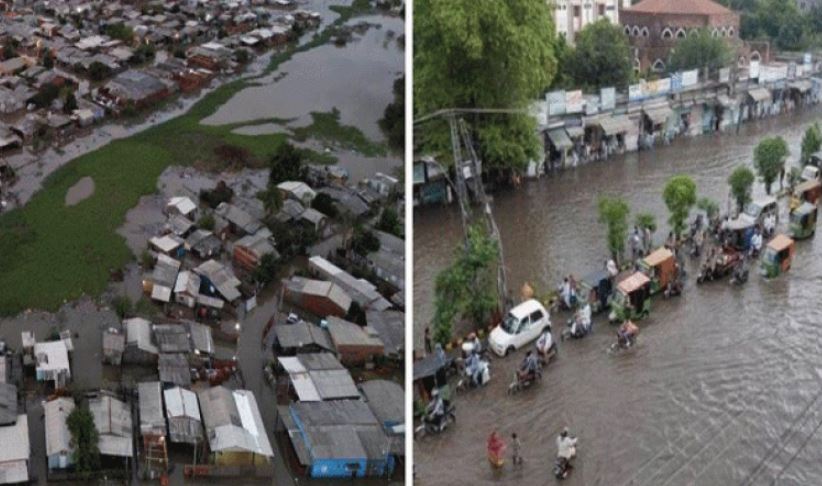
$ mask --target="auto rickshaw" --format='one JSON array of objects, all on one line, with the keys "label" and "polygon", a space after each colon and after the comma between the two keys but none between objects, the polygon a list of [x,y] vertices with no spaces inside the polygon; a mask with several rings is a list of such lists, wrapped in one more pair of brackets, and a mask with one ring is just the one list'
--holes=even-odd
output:
[{"label": "auto rickshaw", "polygon": [[793,210],[802,205],[802,203],[807,202],[817,206],[820,197],[822,194],[822,182],[815,180],[808,180],[798,185],[794,190],[791,200],[790,209]]},{"label": "auto rickshaw", "polygon": [[579,287],[578,294],[580,298],[585,298],[590,305],[592,313],[596,314],[602,311],[608,306],[608,302],[613,292],[613,286],[612,281],[606,270],[598,270],[590,273],[584,276],[579,283]]},{"label": "auto rickshaw", "polygon": [[761,274],[767,278],[774,278],[786,272],[790,269],[795,251],[795,244],[793,239],[783,234],[779,234],[772,239],[768,244],[764,252],[761,265]]},{"label": "auto rickshaw", "polygon": [[817,222],[818,207],[810,203],[806,202],[794,210],[790,212],[790,234],[793,239],[803,239],[811,237],[815,234],[815,230]]},{"label": "auto rickshaw", "polygon": [[610,302],[611,310],[609,317],[610,322],[623,322],[627,320],[639,320],[649,315],[651,308],[651,281],[648,276],[641,272],[636,272],[620,282]]},{"label": "auto rickshaw", "polygon": [[723,246],[728,250],[734,250],[744,252],[750,248],[751,243],[751,239],[754,233],[755,227],[755,222],[748,218],[744,218],[740,217],[729,222],[725,232]]},{"label": "auto rickshaw", "polygon": [[673,252],[667,248],[663,247],[656,250],[645,258],[640,261],[639,266],[640,271],[650,278],[651,282],[651,295],[656,294],[666,289],[671,282],[677,277],[676,264],[675,258]]}]

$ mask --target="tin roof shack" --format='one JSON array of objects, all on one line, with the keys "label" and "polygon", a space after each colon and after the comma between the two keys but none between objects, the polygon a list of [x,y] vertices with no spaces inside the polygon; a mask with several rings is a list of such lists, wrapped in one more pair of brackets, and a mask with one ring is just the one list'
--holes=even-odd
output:
[{"label": "tin roof shack", "polygon": [[74,465],[73,448],[71,444],[71,435],[66,422],[68,417],[75,408],[75,401],[69,397],[59,397],[44,404],[45,422],[46,452],[48,467],[49,471],[66,469]]},{"label": "tin roof shack", "polygon": [[347,365],[360,365],[370,361],[377,356],[383,356],[385,352],[385,345],[374,330],[368,326],[362,327],[356,324],[334,316],[328,316],[327,319],[329,332],[333,343],[342,362]]},{"label": "tin roof shack", "polygon": [[0,463],[0,484],[28,483],[29,479],[29,462],[31,453],[30,449],[28,419],[27,415],[21,414],[16,417],[16,421],[0,427]]},{"label": "tin roof shack", "polygon": [[191,386],[192,380],[190,367],[186,355],[181,353],[160,353],[158,363],[158,370],[160,381],[164,383],[187,387]]},{"label": "tin roof shack", "polygon": [[309,267],[311,272],[338,285],[360,305],[363,309],[386,310],[392,307],[391,303],[379,293],[374,285],[363,279],[357,279],[347,272],[341,269],[326,259],[320,256],[314,256],[309,259]]},{"label": "tin roof shack", "polygon": [[0,426],[5,426],[14,424],[16,422],[18,413],[18,401],[17,386],[10,384],[4,383],[0,385]]},{"label": "tin roof shack", "polygon": [[158,301],[164,303],[169,303],[171,298],[181,264],[181,262],[162,253],[159,254],[150,280],[143,282],[144,291],[150,292],[152,300]]},{"label": "tin roof shack", "polygon": [[162,236],[154,236],[149,239],[149,245],[154,251],[169,257],[172,258],[182,258],[184,255],[183,239],[175,235],[171,235],[167,234]]},{"label": "tin roof shack", "polygon": [[132,318],[124,321],[123,324],[126,334],[126,342],[122,360],[126,364],[149,365],[156,363],[158,359],[158,355],[159,351],[152,341],[152,326],[150,322],[142,318]]},{"label": "tin roof shack", "polygon": [[187,64],[192,67],[196,67],[218,72],[228,67],[232,55],[232,51],[219,43],[213,42],[194,47],[189,50],[187,54]]},{"label": "tin roof shack", "polygon": [[197,205],[189,197],[181,196],[179,197],[172,197],[167,204],[164,212],[169,216],[178,215],[182,216],[192,221],[197,219]]},{"label": "tin roof shack", "polygon": [[233,252],[233,258],[235,263],[244,270],[251,272],[256,269],[264,255],[271,254],[279,260],[280,256],[274,245],[274,240],[271,236],[270,230],[264,229],[252,235],[248,235],[235,242]]},{"label": "tin roof shack", "polygon": [[109,328],[103,332],[102,344],[103,350],[103,362],[116,366],[120,366],[125,346],[125,336],[118,330],[114,328]]},{"label": "tin roof shack", "polygon": [[174,288],[174,302],[184,305],[190,308],[194,308],[197,302],[201,281],[200,276],[191,271],[187,270],[179,273]]},{"label": "tin roof shack", "polygon": [[254,396],[250,391],[242,390],[232,391],[222,386],[197,391],[213,463],[219,465],[258,465],[267,464],[274,455]]},{"label": "tin roof shack", "polygon": [[166,413],[168,420],[168,430],[170,441],[177,443],[185,443],[193,445],[199,444],[203,439],[202,421],[196,394],[190,390],[179,387],[164,390]]},{"label": "tin roof shack", "polygon": [[212,296],[220,296],[227,302],[231,303],[239,300],[241,296],[239,289],[241,282],[236,277],[231,270],[224,265],[212,259],[203,263],[194,270],[202,278],[201,289],[205,286],[208,290],[206,294]]},{"label": "tin roof shack", "polygon": [[370,380],[360,384],[360,389],[365,401],[378,420],[382,425],[385,432],[391,442],[390,451],[398,458],[404,458],[405,453],[404,448],[405,423],[404,406],[405,391],[400,384],[387,380]]},{"label": "tin roof shack", "polygon": [[155,341],[161,353],[180,353],[187,354],[191,352],[191,343],[187,327],[183,325],[173,324],[164,324],[160,325],[154,325],[152,328]]},{"label": "tin roof shack", "polygon": [[395,459],[391,452],[391,442],[383,431],[383,427],[365,402],[358,400],[341,400],[328,402],[302,402],[294,403],[287,407],[280,407],[279,417],[289,436],[300,465],[305,468],[307,476],[314,478],[333,478],[372,477],[387,476],[393,473],[395,466]]},{"label": "tin roof shack", "polygon": [[141,108],[153,105],[170,95],[169,86],[161,80],[143,71],[129,70],[117,75],[99,90],[100,95],[121,107],[131,106]]},{"label": "tin roof shack", "polygon": [[295,357],[282,357],[278,358],[279,365],[288,373],[289,392],[293,390],[295,398],[300,402],[352,399],[360,399],[360,393],[349,371],[330,353],[313,353],[299,355]]},{"label": "tin roof shack", "polygon": [[210,327],[196,322],[188,322],[187,325],[192,348],[195,355],[203,359],[207,358],[213,354],[215,349],[212,330]]},{"label": "tin roof shack", "polygon": [[327,331],[318,326],[308,322],[301,320],[293,324],[278,325],[274,327],[275,337],[273,345],[275,354],[279,356],[293,356],[300,353],[317,353],[325,351],[333,352],[334,348]]},{"label": "tin roof shack", "polygon": [[238,206],[225,202],[218,205],[214,212],[215,218],[215,228],[218,234],[224,235],[228,233],[241,237],[243,236],[257,233],[262,227],[262,223],[246,211]]},{"label": "tin roof shack", "polygon": [[283,297],[289,302],[317,316],[323,317],[333,315],[342,317],[346,315],[351,305],[352,299],[341,287],[331,282],[309,279],[292,275],[291,279],[283,279]]},{"label": "tin roof shack", "polygon": [[97,396],[89,399],[88,407],[93,416],[95,425],[99,435],[98,447],[101,455],[111,458],[133,458],[132,416],[130,408],[126,403],[103,392]]},{"label": "tin roof shack", "polygon": [[222,250],[222,243],[220,239],[210,231],[204,230],[195,230],[186,238],[185,245],[187,250],[194,254],[200,259],[205,260],[218,255]]},{"label": "tin roof shack", "polygon": [[306,183],[299,181],[284,181],[277,185],[278,189],[283,196],[283,200],[290,199],[296,200],[308,208],[316,196],[316,192],[309,187]]},{"label": "tin roof shack", "polygon": [[385,355],[393,359],[402,361],[404,359],[405,339],[404,335],[405,331],[405,316],[403,312],[390,310],[388,311],[376,311],[370,310],[366,312],[366,321],[369,327],[375,330],[379,337],[385,345]]},{"label": "tin roof shack", "polygon": [[71,380],[71,373],[68,350],[67,346],[65,341],[59,341],[41,342],[34,344],[34,354],[36,361],[36,377],[38,381],[53,381],[55,389],[62,388]]},{"label": "tin roof shack", "polygon": [[166,425],[165,418],[163,414],[163,406],[160,382],[142,382],[138,384],[140,432],[145,441],[147,436],[158,437],[165,436],[166,430]]}]

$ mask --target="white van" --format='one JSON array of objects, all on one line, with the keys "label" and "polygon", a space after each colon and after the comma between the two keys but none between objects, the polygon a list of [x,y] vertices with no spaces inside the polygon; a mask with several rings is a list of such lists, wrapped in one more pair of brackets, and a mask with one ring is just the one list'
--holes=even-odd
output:
[{"label": "white van", "polygon": [[505,356],[511,352],[524,346],[539,337],[543,330],[551,328],[550,317],[544,306],[535,299],[531,299],[513,308],[498,326],[494,328],[489,337],[489,346],[498,356]]}]

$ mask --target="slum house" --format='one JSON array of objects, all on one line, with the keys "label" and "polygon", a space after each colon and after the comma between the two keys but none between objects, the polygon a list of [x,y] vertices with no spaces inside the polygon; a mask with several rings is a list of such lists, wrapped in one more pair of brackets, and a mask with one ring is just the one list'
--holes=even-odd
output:
[{"label": "slum house", "polygon": [[253,217],[248,212],[230,203],[224,202],[219,204],[215,210],[215,232],[224,238],[229,233],[240,237],[257,233],[262,227],[262,223]]},{"label": "slum house", "polygon": [[386,310],[392,307],[392,304],[379,293],[374,285],[363,279],[357,279],[348,273],[321,256],[312,256],[309,260],[309,269],[313,273],[340,286],[355,301],[364,309]]},{"label": "slum house", "polygon": [[305,209],[299,202],[291,199],[283,201],[281,208],[274,217],[277,221],[283,224],[299,220]]},{"label": "slum house", "polygon": [[197,219],[197,205],[190,198],[183,196],[178,197],[172,197],[167,204],[164,211],[169,217],[176,215],[181,216],[193,221]]},{"label": "slum house", "polygon": [[[433,204],[445,204],[452,202],[452,189],[449,184],[445,173],[442,169],[441,165],[437,163],[433,157],[424,157],[413,162],[413,175],[412,196],[413,206],[417,206]],[[326,192],[322,188],[319,192]]]},{"label": "slum house", "polygon": [[126,342],[125,349],[123,353],[123,363],[127,364],[148,365],[157,363],[159,351],[153,342],[152,335],[152,324],[148,321],[140,317],[123,320],[123,325],[125,329],[126,337]]},{"label": "slum house", "polygon": [[278,357],[279,366],[288,374],[287,387],[278,389],[278,396],[281,402],[290,403],[292,397],[301,402],[355,399],[360,399],[360,393],[349,371],[330,353],[308,353],[290,357]]},{"label": "slum house", "polygon": [[316,192],[303,182],[299,181],[286,181],[276,185],[282,196],[283,200],[292,199],[297,201],[307,207],[309,207],[316,196]]},{"label": "slum house", "polygon": [[169,86],[164,82],[144,72],[135,70],[130,70],[119,74],[99,89],[99,95],[120,107],[132,106],[138,108],[143,108],[154,104],[169,96],[170,92]]},{"label": "slum house", "polygon": [[202,442],[203,438],[202,421],[196,394],[190,390],[179,387],[175,387],[163,391],[168,422],[168,430],[170,442],[191,444],[196,446]]},{"label": "slum house", "polygon": [[370,213],[371,209],[369,205],[365,202],[355,190],[344,186],[329,186],[318,189],[318,192],[326,194],[334,200],[335,204],[345,212],[357,218],[363,217]]},{"label": "slum house", "polygon": [[[168,219],[165,225],[165,230],[180,238],[185,238],[196,228],[195,223],[185,217],[178,215],[171,215]],[[185,249],[184,245],[182,249]]]},{"label": "slum house", "polygon": [[102,342],[103,352],[103,362],[116,366],[120,366],[125,348],[125,336],[118,330],[114,328],[109,328],[103,332]]},{"label": "slum house", "polygon": [[224,265],[212,259],[203,263],[194,270],[202,278],[201,289],[206,288],[208,295],[222,297],[227,303],[234,303],[240,300],[241,294],[239,289],[241,282],[236,277],[231,270]]},{"label": "slum house", "polygon": [[387,357],[401,361],[404,359],[405,339],[405,313],[393,310],[383,311],[367,310],[366,313],[366,319],[367,325],[375,331],[384,345],[384,352]]},{"label": "slum house", "polygon": [[161,353],[182,353],[187,354],[191,352],[191,344],[187,326],[176,324],[163,324],[161,325],[154,325],[152,328],[155,342],[158,348]]},{"label": "slum house", "polygon": [[0,444],[4,445],[0,449],[0,484],[28,483],[30,479],[29,474],[29,464],[31,453],[29,436],[28,417],[24,414],[16,415],[16,420],[10,424],[0,425]]},{"label": "slum house", "polygon": [[335,316],[328,316],[327,320],[329,333],[333,344],[342,362],[347,365],[360,365],[372,361],[374,357],[385,355],[385,346],[374,329],[368,326],[363,327]]},{"label": "slum house", "polygon": [[71,372],[67,345],[65,341],[59,340],[60,341],[39,342],[34,345],[34,354],[36,361],[36,377],[38,381],[53,381],[55,389],[64,388],[71,379]]},{"label": "slum house", "polygon": [[202,260],[206,260],[217,256],[222,250],[222,241],[210,231],[199,229],[191,233],[187,238],[185,242],[185,248]]},{"label": "slum house", "polygon": [[17,388],[15,385],[6,383],[0,383],[0,426],[7,426],[16,423],[18,413],[18,397]]},{"label": "slum house", "polygon": [[268,254],[272,254],[278,260],[280,256],[275,247],[270,231],[265,228],[252,235],[247,235],[233,244],[233,258],[235,263],[244,270],[250,272],[256,269],[263,257]]},{"label": "slum house", "polygon": [[303,353],[335,352],[327,331],[318,326],[303,320],[301,320],[293,324],[279,325],[274,327],[275,338],[273,345],[273,350],[277,356],[292,356]]},{"label": "slum house", "polygon": [[201,68],[216,72],[219,72],[229,67],[232,55],[232,51],[219,43],[212,42],[191,48],[187,54],[187,65],[194,67]]},{"label": "slum house", "polygon": [[393,473],[396,464],[391,449],[391,443],[379,421],[366,403],[360,400],[340,400],[320,402],[300,402],[278,407],[279,429],[286,432],[292,445],[293,461],[301,473],[312,478],[356,478],[388,476]]},{"label": "slum house", "polygon": [[149,245],[152,250],[158,253],[173,259],[179,258],[180,259],[185,256],[184,240],[176,235],[168,235],[154,236],[149,239]]},{"label": "slum house", "polygon": [[133,448],[132,419],[131,409],[128,404],[104,392],[97,396],[89,399],[88,408],[93,416],[95,425],[99,436],[98,446],[101,456],[108,457],[111,462],[123,458],[130,459],[134,454]]},{"label": "slum house", "polygon": [[74,465],[74,449],[71,443],[71,435],[67,425],[67,418],[75,408],[75,401],[70,397],[58,397],[43,404],[44,412],[47,463],[49,472],[64,470]]},{"label": "slum house", "polygon": [[159,380],[163,383],[186,387],[190,387],[192,383],[192,378],[189,363],[186,354],[180,353],[160,353],[158,361],[158,366]]},{"label": "slum house", "polygon": [[321,236],[325,235],[325,231],[328,225],[328,217],[322,213],[312,208],[308,208],[299,215],[299,222],[309,227]]},{"label": "slum house", "polygon": [[268,464],[273,453],[254,395],[248,390],[230,390],[222,385],[198,391],[198,395],[212,462],[219,466],[261,465]]},{"label": "slum house", "polygon": [[190,321],[186,323],[188,330],[192,348],[195,355],[203,359],[205,359],[214,354],[215,349],[212,330],[210,327],[193,321]]},{"label": "slum house", "polygon": [[143,280],[144,291],[151,294],[151,299],[166,304],[171,302],[171,297],[181,265],[180,261],[161,253],[157,255],[157,260],[154,267],[151,280]]},{"label": "slum house", "polygon": [[352,303],[351,297],[339,286],[331,282],[309,279],[292,275],[291,279],[284,279],[282,291],[285,300],[319,317],[333,315],[342,317],[346,315]]},{"label": "slum house", "polygon": [[190,308],[194,308],[197,302],[201,281],[200,276],[190,270],[186,270],[179,273],[174,288],[174,302],[178,303]]},{"label": "slum house", "polygon": [[7,60],[0,62],[0,75],[5,76],[11,76],[19,73],[25,70],[28,66],[27,62],[24,58],[20,57],[14,57]]},{"label": "slum house", "polygon": [[154,382],[138,382],[140,433],[145,442],[148,437],[164,437],[166,429],[165,419],[163,413],[163,406],[160,382],[152,381]]},{"label": "slum house", "polygon": [[380,242],[380,247],[377,251],[369,253],[368,255],[360,255],[354,254],[354,258],[355,262],[364,266],[370,270],[381,280],[397,290],[404,290],[405,286],[405,253],[404,248],[405,244],[404,240],[386,232],[375,230],[374,234]]},{"label": "slum house", "polygon": [[359,385],[364,400],[376,417],[390,441],[390,453],[394,455],[397,460],[404,460],[405,453],[404,446],[405,424],[405,416],[404,412],[405,394],[403,387],[395,381],[379,380],[367,380]]}]

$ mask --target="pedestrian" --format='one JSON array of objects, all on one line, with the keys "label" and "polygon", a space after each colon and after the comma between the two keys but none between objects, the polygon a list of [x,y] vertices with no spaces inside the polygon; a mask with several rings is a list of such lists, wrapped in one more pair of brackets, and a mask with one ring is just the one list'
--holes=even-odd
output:
[{"label": "pedestrian", "polygon": [[520,456],[521,444],[520,440],[515,432],[511,435],[512,457],[512,462],[514,466],[521,465],[524,459]]},{"label": "pedestrian", "polygon": [[785,166],[783,165],[780,170],[780,174],[779,178],[780,184],[780,190],[783,190],[783,183],[785,176],[786,172],[785,170]]},{"label": "pedestrian", "polygon": [[426,355],[430,355],[431,354],[433,350],[432,341],[430,333],[430,328],[426,327],[424,331],[424,344]]}]

